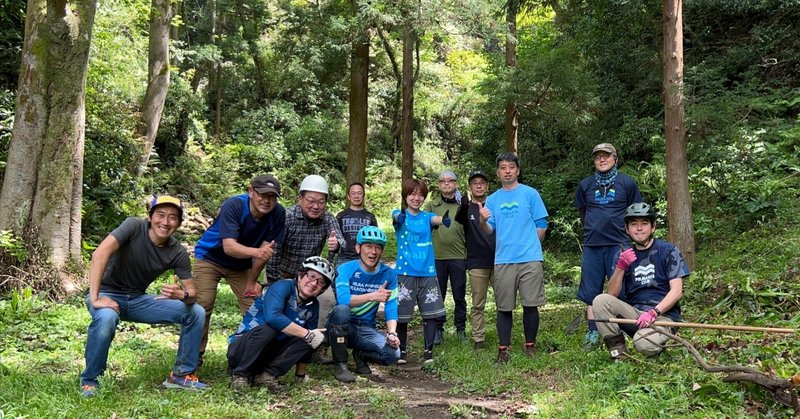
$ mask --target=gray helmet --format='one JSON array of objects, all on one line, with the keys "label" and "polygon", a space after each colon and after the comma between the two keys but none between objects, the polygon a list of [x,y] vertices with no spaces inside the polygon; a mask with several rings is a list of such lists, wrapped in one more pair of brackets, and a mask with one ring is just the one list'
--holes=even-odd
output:
[{"label": "gray helmet", "polygon": [[302,264],[303,269],[306,270],[311,269],[321,274],[325,280],[325,284],[321,291],[324,292],[332,283],[336,275],[335,267],[327,260],[319,256],[312,256],[305,259]]},{"label": "gray helmet", "polygon": [[639,202],[628,206],[624,219],[626,223],[630,220],[636,218],[644,218],[648,219],[652,222],[655,222],[656,217],[656,213],[654,209],[648,204],[643,202]]}]

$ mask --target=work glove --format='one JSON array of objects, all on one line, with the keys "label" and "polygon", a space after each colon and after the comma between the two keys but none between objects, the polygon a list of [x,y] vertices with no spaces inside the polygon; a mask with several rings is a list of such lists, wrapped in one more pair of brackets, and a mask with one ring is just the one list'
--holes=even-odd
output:
[{"label": "work glove", "polygon": [[618,259],[617,266],[620,269],[624,271],[634,262],[636,261],[636,256],[635,252],[632,247],[626,250],[622,251]]},{"label": "work glove", "polygon": [[449,208],[442,217],[442,224],[447,228],[449,228],[451,224],[451,219],[449,215]]},{"label": "work glove", "polygon": [[657,312],[653,309],[651,309],[644,313],[639,316],[636,322],[637,327],[641,329],[646,328],[653,324],[656,320],[658,316]]},{"label": "work glove", "polygon": [[324,333],[325,329],[315,329],[309,331],[304,338],[307,343],[314,349],[316,349],[323,343],[324,337]]},{"label": "work glove", "polygon": [[394,222],[395,225],[399,227],[400,226],[405,222],[406,218],[406,209],[402,208],[396,218]]}]

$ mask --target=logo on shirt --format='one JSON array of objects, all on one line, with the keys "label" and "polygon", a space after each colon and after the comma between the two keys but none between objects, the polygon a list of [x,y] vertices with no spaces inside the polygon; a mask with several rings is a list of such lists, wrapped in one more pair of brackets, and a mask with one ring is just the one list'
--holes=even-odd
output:
[{"label": "logo on shirt", "polygon": [[655,277],[655,267],[652,263],[647,265],[641,266],[636,266],[634,273],[634,280],[642,285],[646,285],[650,283]]},{"label": "logo on shirt", "polygon": [[612,188],[607,190],[607,191],[604,195],[599,189],[595,191],[594,195],[596,204],[605,205],[615,200],[615,195],[616,193],[614,188]]}]

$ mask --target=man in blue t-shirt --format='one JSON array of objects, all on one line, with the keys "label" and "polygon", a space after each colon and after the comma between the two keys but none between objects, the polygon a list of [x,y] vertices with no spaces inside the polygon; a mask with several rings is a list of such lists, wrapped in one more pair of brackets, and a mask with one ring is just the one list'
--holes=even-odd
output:
[{"label": "man in blue t-shirt", "polygon": [[[615,323],[598,323],[598,329],[613,359],[622,359],[626,358],[626,345],[622,330],[632,336],[635,349],[648,356],[656,355],[663,350],[663,343],[670,339],[658,331],[671,332],[668,328],[661,326],[651,327],[657,320],[680,321],[681,315],[679,302],[682,296],[683,280],[691,273],[679,249],[671,243],[654,238],[656,213],[648,204],[639,202],[631,205],[627,208],[624,219],[627,232],[633,242],[633,247],[623,251],[619,255],[614,272],[608,284],[608,292],[597,296],[593,301],[594,313],[597,319],[607,320],[612,318],[635,319],[637,325],[629,327],[620,326]],[[624,289],[624,296],[619,296]]]},{"label": "man in blue t-shirt", "polygon": [[296,364],[296,380],[305,381],[305,364],[309,362],[311,353],[323,343],[325,329],[318,329],[319,307],[317,296],[329,288],[335,275],[334,267],[330,262],[318,256],[312,256],[303,261],[301,270],[295,279],[286,279],[274,282],[255,301],[245,314],[236,332],[228,338],[229,345],[227,353],[228,365],[232,375],[231,387],[239,389],[251,385],[255,387],[265,386],[274,391],[281,389],[277,379],[287,372]]},{"label": "man in blue t-shirt", "polygon": [[[356,377],[347,369],[347,347],[352,348],[357,374],[369,376],[372,372],[367,362],[383,365],[390,365],[396,363],[400,356],[400,341],[397,334],[398,304],[397,276],[395,270],[380,261],[387,241],[384,232],[375,226],[365,226],[357,233],[355,249],[360,258],[339,266],[336,282],[337,305],[333,309],[327,325],[330,344],[335,365],[334,375],[337,380],[344,382],[354,382]],[[385,335],[376,330],[376,318],[380,303],[385,303],[384,314],[387,330]]]},{"label": "man in blue t-shirt", "polygon": [[537,190],[518,182],[520,171],[519,160],[515,152],[502,152],[497,157],[497,174],[501,181],[502,188],[490,195],[480,211],[481,230],[488,234],[496,233],[495,264],[495,284],[494,288],[497,311],[497,328],[499,340],[497,363],[504,364],[510,360],[511,333],[513,320],[512,313],[516,306],[516,297],[518,290],[523,311],[523,326],[525,337],[524,352],[526,356],[533,356],[539,325],[539,315],[538,308],[546,303],[542,265],[543,257],[541,242],[544,238],[547,227],[547,210]]},{"label": "man in blue t-shirt", "polygon": [[576,190],[574,204],[580,214],[580,221],[584,228],[584,242],[581,265],[581,279],[576,298],[587,305],[588,331],[584,340],[584,348],[590,349],[599,343],[599,337],[593,315],[591,303],[596,296],[602,293],[605,280],[614,273],[614,261],[621,248],[627,247],[628,239],[625,233],[623,218],[627,207],[634,203],[642,201],[637,184],[632,178],[617,170],[618,157],[615,147],[608,143],[601,143],[594,147],[592,154],[595,170],[594,174],[583,179]]},{"label": "man in blue t-shirt", "polygon": [[261,294],[261,290],[257,280],[267,261],[273,257],[277,247],[281,245],[284,235],[286,212],[283,206],[277,202],[281,189],[280,182],[273,176],[268,174],[255,177],[252,181],[247,193],[231,197],[223,203],[212,225],[203,235],[195,246],[194,278],[197,285],[197,301],[206,309],[206,319],[201,346],[201,361],[207,345],[209,324],[216,300],[218,285],[222,278],[226,279],[237,298],[239,311],[244,314],[253,302],[253,298]]}]

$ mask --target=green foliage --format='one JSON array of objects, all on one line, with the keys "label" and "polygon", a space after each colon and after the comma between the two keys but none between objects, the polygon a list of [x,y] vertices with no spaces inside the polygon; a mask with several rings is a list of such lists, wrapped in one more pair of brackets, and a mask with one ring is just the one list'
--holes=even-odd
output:
[{"label": "green foliage", "polygon": [[36,310],[41,309],[44,305],[42,300],[39,296],[34,295],[31,287],[26,287],[19,289],[13,289],[10,294],[8,300],[0,300],[0,322],[16,323],[26,321],[35,314]]},{"label": "green foliage", "polygon": [[15,102],[13,92],[8,90],[0,89],[0,184],[1,184],[7,161],[8,149],[11,141],[14,117],[14,110]]},{"label": "green foliage", "polygon": [[10,231],[6,230],[0,230],[0,255],[6,254],[15,258],[18,263],[22,263],[26,259],[27,253],[24,242]]},{"label": "green foliage", "polygon": [[0,3],[0,91],[10,90],[14,90],[17,84],[19,71],[20,59],[24,34],[24,23],[26,2],[23,0],[2,0]]}]

